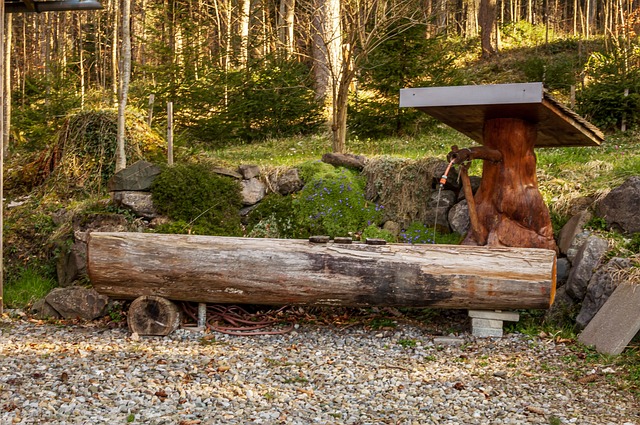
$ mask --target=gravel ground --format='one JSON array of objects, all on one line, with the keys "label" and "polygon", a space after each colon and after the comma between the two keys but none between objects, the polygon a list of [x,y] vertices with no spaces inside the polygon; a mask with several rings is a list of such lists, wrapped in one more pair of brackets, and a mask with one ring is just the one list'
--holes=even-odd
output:
[{"label": "gravel ground", "polygon": [[0,319],[0,424],[13,424],[263,424],[615,424],[640,425],[640,407],[637,399],[611,385],[617,372],[612,366],[598,365],[591,371],[577,370],[575,354],[566,345],[513,333],[501,339],[483,340],[462,334],[463,344],[446,345],[416,326],[400,324],[394,329],[379,331],[356,327],[338,329],[327,326],[303,325],[287,335],[240,337],[179,330],[167,337],[133,338],[125,329],[111,329],[94,324],[59,326],[5,318]]}]

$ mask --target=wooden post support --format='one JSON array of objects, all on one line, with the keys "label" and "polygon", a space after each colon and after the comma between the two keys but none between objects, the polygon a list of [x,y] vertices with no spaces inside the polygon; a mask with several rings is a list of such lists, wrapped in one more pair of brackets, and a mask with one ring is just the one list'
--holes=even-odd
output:
[{"label": "wooden post support", "polygon": [[142,295],[155,295],[174,300],[210,303],[256,304],[271,305],[304,304],[355,306],[392,306],[487,309],[548,308],[553,301],[555,290],[555,253],[550,250],[519,248],[493,248],[453,245],[363,244],[311,243],[305,240],[263,239],[167,234],[92,232],[88,240],[87,268],[91,283],[98,292],[116,299],[132,299]]}]

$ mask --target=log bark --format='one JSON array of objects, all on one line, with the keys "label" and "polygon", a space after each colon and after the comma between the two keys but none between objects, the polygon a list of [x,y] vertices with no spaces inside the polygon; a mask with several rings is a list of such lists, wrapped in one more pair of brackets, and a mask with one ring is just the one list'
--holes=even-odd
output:
[{"label": "log bark", "polygon": [[323,154],[322,159],[323,162],[336,166],[350,167],[358,170],[362,170],[365,165],[365,157],[360,155],[347,154],[337,153],[327,153]]},{"label": "log bark", "polygon": [[133,301],[128,309],[127,320],[130,331],[139,335],[149,335],[166,336],[178,328],[180,324],[181,316],[178,307],[171,301],[159,296],[140,296]]},{"label": "log bark", "polygon": [[549,308],[555,292],[555,251],[521,248],[494,248],[446,245],[418,245],[392,244],[381,246],[361,244],[312,244],[305,240],[259,239],[206,236],[92,232],[88,244],[88,273],[92,284],[98,292],[116,299],[131,299],[144,295],[157,295],[173,300],[213,303],[260,304],[267,305],[308,304],[354,306],[394,306],[483,309]]}]

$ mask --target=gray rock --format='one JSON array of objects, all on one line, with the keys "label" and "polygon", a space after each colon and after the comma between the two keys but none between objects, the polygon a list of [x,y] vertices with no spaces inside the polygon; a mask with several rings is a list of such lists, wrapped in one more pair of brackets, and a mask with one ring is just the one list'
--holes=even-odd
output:
[{"label": "gray rock", "polygon": [[596,236],[590,236],[580,249],[577,254],[566,285],[568,294],[576,300],[580,301],[586,296],[587,287],[595,269],[596,269],[605,253],[608,249],[608,242],[605,240]]},{"label": "gray rock", "polygon": [[72,223],[76,241],[86,242],[88,233],[92,231],[113,232],[120,232],[128,230],[128,224],[126,218],[122,215],[118,214],[100,213],[94,214],[82,214],[74,216]]},{"label": "gray rock", "polygon": [[96,292],[94,289],[76,286],[65,288],[56,288],[45,297],[45,301],[65,319],[71,319],[80,318],[86,320],[92,320],[102,316],[106,313],[107,306],[109,302],[109,298]]},{"label": "gray rock", "polygon": [[253,205],[257,203],[265,197],[266,191],[266,187],[258,178],[253,178],[248,180],[242,180],[241,184],[242,190],[243,205]]},{"label": "gray rock", "polygon": [[67,287],[72,285],[77,280],[85,276],[86,276],[87,256],[87,243],[80,241],[76,241],[72,245],[68,252],[59,254],[56,266],[58,285],[62,287]]},{"label": "gray rock", "polygon": [[431,226],[435,225],[438,231],[442,233],[449,233],[451,230],[449,226],[448,215],[449,209],[456,203],[456,193],[450,190],[441,190],[439,196],[437,190],[432,193],[427,204],[428,208],[425,214],[424,220],[423,220],[426,225]]},{"label": "gray rock", "polygon": [[630,234],[640,232],[640,214],[637,213],[640,206],[640,176],[633,176],[628,179],[620,186],[614,189],[597,204],[596,213],[601,217],[605,219],[610,229],[620,231],[626,232]]},{"label": "gray rock", "polygon": [[470,226],[469,209],[466,199],[454,205],[449,211],[448,216],[449,224],[452,230],[458,234],[465,235],[468,231]]},{"label": "gray rock", "polygon": [[592,218],[592,214],[588,211],[585,211],[573,216],[562,228],[558,238],[558,248],[562,254],[566,254],[570,247],[575,237],[584,230],[584,225]]},{"label": "gray rock", "polygon": [[567,286],[564,285],[557,288],[554,302],[545,315],[548,320],[553,323],[560,323],[570,318],[572,323],[575,316],[575,312],[577,308],[577,305],[573,298],[567,294]]},{"label": "gray rock", "polygon": [[557,285],[560,286],[566,283],[569,275],[571,266],[569,261],[566,257],[557,259],[556,271],[556,275]]},{"label": "gray rock", "polygon": [[582,247],[586,241],[591,235],[590,231],[585,230],[575,236],[566,252],[567,259],[573,264],[576,256],[578,252]]},{"label": "gray rock", "polygon": [[[480,176],[469,176],[470,183],[471,185],[472,193],[475,194],[480,186],[482,179]],[[461,200],[466,199],[464,194],[464,190],[460,190],[458,194],[458,200]]]},{"label": "gray rock", "polygon": [[159,215],[153,203],[151,192],[131,191],[120,191],[118,192],[113,192],[112,195],[113,202],[118,206],[125,208],[133,212],[136,216],[148,219],[153,219]]},{"label": "gray rock", "polygon": [[577,325],[581,328],[586,327],[591,320],[613,292],[619,283],[615,278],[616,272],[625,269],[630,268],[632,264],[630,260],[626,258],[616,258],[611,259],[607,264],[596,271],[591,278],[588,285],[585,298],[584,298],[581,309],[576,319]]},{"label": "gray rock", "polygon": [[31,314],[33,314],[36,318],[41,319],[50,319],[48,318],[58,319],[62,316],[49,304],[44,299],[40,299],[34,303],[30,310]]},{"label": "gray rock", "polygon": [[128,167],[115,173],[109,181],[107,185],[109,191],[146,191],[150,189],[155,179],[161,172],[161,168],[147,161],[140,160]]},{"label": "gray rock", "polygon": [[[460,188],[457,170],[452,167],[449,172],[448,177],[444,186],[444,190],[456,190]],[[437,187],[442,176],[446,170],[448,163],[445,161],[440,161],[440,163],[435,166],[433,176],[433,181]]]},{"label": "gray rock", "polygon": [[230,169],[215,167],[211,169],[211,171],[217,174],[226,176],[238,179],[243,179],[243,175],[238,172]]},{"label": "gray rock", "polygon": [[288,170],[278,177],[276,182],[278,194],[279,193],[284,196],[293,193],[300,191],[303,188],[304,184],[300,178],[298,169],[294,168]]},{"label": "gray rock", "polygon": [[384,223],[383,228],[383,229],[388,231],[396,237],[398,237],[400,233],[401,229],[401,225],[399,223],[389,220]]},{"label": "gray rock", "polygon": [[244,179],[251,179],[260,175],[260,167],[256,165],[240,165],[238,168],[239,173],[241,174]]}]

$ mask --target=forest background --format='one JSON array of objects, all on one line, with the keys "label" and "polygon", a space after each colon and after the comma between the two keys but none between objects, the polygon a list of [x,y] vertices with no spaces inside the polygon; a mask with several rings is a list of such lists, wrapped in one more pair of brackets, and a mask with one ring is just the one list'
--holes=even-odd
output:
[{"label": "forest background", "polygon": [[[279,0],[165,0],[124,0],[132,13],[117,0],[106,0],[104,11],[7,15],[6,96],[10,99],[3,147],[45,145],[62,117],[75,108],[105,108],[117,106],[122,72],[130,66],[129,105],[146,112],[151,94],[153,125],[165,126],[167,102],[173,102],[177,132],[182,141],[208,148],[331,130],[333,151],[345,151],[347,137],[371,138],[404,135],[412,136],[430,130],[418,112],[398,109],[398,89],[405,87],[543,81],[549,90],[604,130],[619,129],[624,118],[629,129],[638,121],[639,49],[637,32],[640,16],[635,0],[425,0]],[[125,59],[122,25],[127,22],[125,39],[130,41],[131,65]],[[570,100],[574,86],[576,101]]]}]

